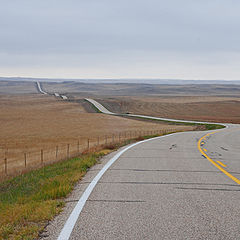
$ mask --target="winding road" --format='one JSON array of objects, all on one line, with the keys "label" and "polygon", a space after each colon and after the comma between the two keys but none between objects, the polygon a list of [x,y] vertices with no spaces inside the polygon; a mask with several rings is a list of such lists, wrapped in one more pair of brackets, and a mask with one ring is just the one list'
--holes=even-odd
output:
[{"label": "winding road", "polygon": [[[110,158],[105,160],[91,169],[82,182],[78,183],[77,190],[80,196],[67,202],[65,212],[50,224],[48,229],[49,239],[117,239],[240,239],[240,190],[239,186],[240,182],[240,125],[226,124],[226,128],[220,130],[201,132],[191,132],[177,133],[139,142],[121,149]],[[92,99],[87,99],[104,114],[114,114]]]}]

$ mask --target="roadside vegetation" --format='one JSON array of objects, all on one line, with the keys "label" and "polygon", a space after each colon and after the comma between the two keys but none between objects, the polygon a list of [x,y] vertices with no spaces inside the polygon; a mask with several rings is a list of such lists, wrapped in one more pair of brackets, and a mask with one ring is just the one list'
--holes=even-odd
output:
[{"label": "roadside vegetation", "polygon": [[209,123],[198,123],[190,122],[172,121],[156,119],[151,119],[143,117],[133,117],[120,114],[116,116],[120,116],[128,118],[136,119],[146,121],[155,122],[159,122],[164,123],[170,125],[174,125],[191,126],[195,126],[196,128],[196,130],[213,130],[225,128],[225,126],[221,124]]},{"label": "roadside vegetation", "polygon": [[75,184],[78,181],[82,178],[90,167],[97,163],[98,159],[108,152],[107,150],[96,153],[89,153],[80,157],[74,158],[51,165],[30,172],[1,183],[0,188],[0,239],[33,239],[38,237],[39,232],[43,230],[48,221],[61,211],[64,205],[64,198],[72,191]]}]

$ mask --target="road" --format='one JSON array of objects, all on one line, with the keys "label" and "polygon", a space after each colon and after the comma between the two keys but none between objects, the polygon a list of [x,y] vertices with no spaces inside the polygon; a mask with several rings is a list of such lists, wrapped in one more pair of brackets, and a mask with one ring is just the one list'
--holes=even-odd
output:
[{"label": "road", "polygon": [[[212,124],[212,122],[193,121],[187,120],[180,120],[165,118],[149,116],[144,115],[130,114],[124,114],[114,113],[110,111],[103,106],[98,102],[94,100],[89,98],[86,98],[84,99],[93,105],[101,112],[105,114],[121,116],[124,116],[138,118],[143,118],[153,120],[157,120],[166,121],[175,122],[190,123],[208,124]],[[217,124],[221,124],[221,123],[215,123]],[[222,124],[222,125],[226,125],[224,124]]]},{"label": "road", "polygon": [[[46,95],[52,95],[48,93],[43,90],[41,86],[40,82],[37,81],[36,83],[37,87],[37,89],[39,92],[40,93]],[[60,95],[59,93],[54,93],[55,98],[56,97],[59,97],[63,99],[64,100],[68,100],[68,97],[64,95]]]},{"label": "road", "polygon": [[37,85],[37,90],[42,94],[47,95],[48,93],[42,90],[40,82],[37,81],[36,83]]},{"label": "road", "polygon": [[240,125],[229,125],[224,129],[206,132],[189,132],[172,134],[141,142],[122,150],[102,165],[95,166],[77,187],[81,194],[75,202],[69,201],[66,208],[71,212],[61,214],[67,221],[56,220],[49,228],[50,239],[102,239],[240,239],[240,206],[239,202],[240,166],[239,162],[240,150]]}]

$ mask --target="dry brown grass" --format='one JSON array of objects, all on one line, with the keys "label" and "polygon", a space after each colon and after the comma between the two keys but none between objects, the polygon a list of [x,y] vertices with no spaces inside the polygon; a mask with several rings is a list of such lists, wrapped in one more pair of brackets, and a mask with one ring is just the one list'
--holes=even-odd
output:
[{"label": "dry brown grass", "polygon": [[[181,130],[189,130],[194,128],[190,126],[171,126],[164,124],[145,122],[135,120],[95,113],[87,113],[81,105],[77,103],[62,101],[50,96],[34,95],[25,95],[20,96],[1,96],[0,99],[0,156],[0,172],[5,172],[4,159],[6,154],[8,165],[8,173],[12,169],[22,171],[25,167],[25,155],[27,159],[27,166],[26,170],[37,167],[42,164],[41,159],[41,148],[43,152],[44,163],[48,163],[65,158],[67,158],[68,144],[70,144],[69,156],[78,152],[78,141],[80,146],[80,152],[86,150],[88,138],[90,141],[90,147],[97,143],[99,136],[99,144],[104,144],[119,140],[119,133],[121,133],[120,139],[126,139],[138,135],[139,131],[168,129]],[[56,146],[58,146],[58,155],[56,158]]]},{"label": "dry brown grass", "polygon": [[132,113],[163,117],[177,119],[195,120],[219,122],[240,123],[240,98],[235,97],[203,96],[183,96],[179,97],[163,96],[157,97],[130,97],[112,98],[108,98],[100,99],[100,103],[101,102],[111,110],[117,112],[132,112]]}]

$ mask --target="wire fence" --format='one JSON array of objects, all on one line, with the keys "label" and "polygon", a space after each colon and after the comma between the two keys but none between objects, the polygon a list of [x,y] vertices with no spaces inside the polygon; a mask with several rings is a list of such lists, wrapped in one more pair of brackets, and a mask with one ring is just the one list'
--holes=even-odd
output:
[{"label": "wire fence", "polygon": [[81,139],[72,142],[61,144],[56,145],[55,147],[30,150],[24,149],[26,150],[12,149],[0,149],[0,178],[5,178],[9,176],[15,176],[31,170],[35,169],[60,161],[68,159],[74,157],[79,156],[84,153],[98,151],[108,147],[111,145],[122,143],[128,140],[134,139],[145,136],[150,135],[162,135],[171,132],[179,131],[180,129],[170,128],[172,129],[154,129],[146,131],[130,131],[120,132],[116,134],[101,136],[95,138]]}]

